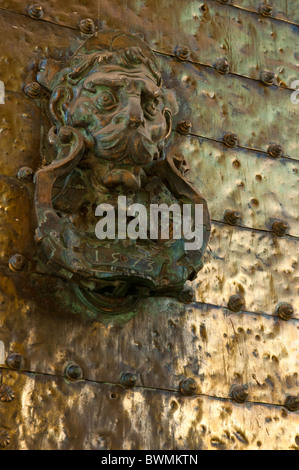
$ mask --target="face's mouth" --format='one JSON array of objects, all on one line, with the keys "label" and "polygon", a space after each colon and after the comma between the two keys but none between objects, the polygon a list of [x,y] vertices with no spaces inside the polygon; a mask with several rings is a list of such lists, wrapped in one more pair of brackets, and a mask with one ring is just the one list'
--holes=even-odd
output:
[{"label": "face's mouth", "polygon": [[138,130],[133,130],[120,133],[102,134],[100,133],[94,136],[95,148],[95,153],[97,157],[112,160],[120,160],[128,158],[135,164],[146,164],[156,158],[159,153],[158,146],[148,137]]}]

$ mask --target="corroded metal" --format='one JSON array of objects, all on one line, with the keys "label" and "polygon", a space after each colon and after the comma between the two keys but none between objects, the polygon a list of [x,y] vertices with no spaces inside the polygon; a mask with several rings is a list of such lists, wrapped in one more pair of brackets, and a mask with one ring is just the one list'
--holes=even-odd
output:
[{"label": "corroded metal", "polygon": [[120,379],[120,383],[126,388],[132,388],[134,387],[136,383],[138,378],[136,374],[128,373],[124,373],[124,371],[121,375]]},{"label": "corroded metal", "polygon": [[236,312],[238,312],[242,310],[245,306],[245,301],[240,295],[236,294],[230,297],[228,303],[228,308],[233,311]]},{"label": "corroded metal", "polygon": [[226,74],[229,73],[230,69],[230,67],[229,63],[227,59],[221,58],[223,59],[219,59],[214,65],[216,70],[222,74]]},{"label": "corroded metal", "polygon": [[184,61],[188,60],[190,55],[190,51],[189,48],[184,46],[185,47],[179,47],[175,49],[175,54],[178,59],[182,61]]},{"label": "corroded metal", "polygon": [[67,364],[65,368],[65,372],[64,372],[66,377],[71,380],[77,380],[82,378],[83,374],[81,367],[78,364],[74,363],[70,362],[72,363]]},{"label": "corroded metal", "polygon": [[89,18],[88,18],[80,21],[79,26],[80,29],[83,33],[88,34],[93,34],[95,30],[95,25],[93,20]]},{"label": "corroded metal", "polygon": [[34,172],[31,168],[27,167],[21,167],[18,172],[17,174],[17,178],[22,181],[27,182],[31,181],[33,180]]},{"label": "corroded metal", "polygon": [[24,359],[22,355],[18,353],[13,353],[9,354],[6,360],[7,365],[12,369],[16,369],[17,370],[21,369],[24,365]]},{"label": "corroded metal", "polygon": [[180,121],[177,125],[177,129],[176,127],[177,132],[178,132],[183,135],[188,135],[191,131],[192,127],[192,123],[189,121]]},{"label": "corroded metal", "polygon": [[39,4],[33,4],[28,7],[28,12],[29,16],[35,19],[42,19],[44,14],[43,9],[43,7]]},{"label": "corroded metal", "polygon": [[[179,156],[165,156],[164,148],[171,131],[172,113],[171,104],[161,87],[161,77],[156,67],[153,55],[145,42],[133,35],[113,31],[92,36],[66,65],[43,61],[37,79],[51,94],[49,105],[53,126],[49,132],[49,142],[55,147],[57,154],[56,159],[35,174],[35,206],[38,225],[36,236],[50,262],[50,270],[68,279],[73,278],[75,291],[83,303],[93,305],[97,311],[116,313],[132,308],[140,297],[151,295],[168,295],[179,296],[186,281],[193,279],[202,266],[201,260],[209,238],[210,224],[206,202],[199,192],[189,184],[185,177],[184,158]],[[147,200],[147,209],[157,201],[188,204],[194,208],[197,203],[203,206],[203,245],[186,253],[184,246],[184,238],[160,237],[155,247],[149,236],[133,243],[119,233],[124,227],[118,227],[118,238],[108,244],[106,240],[100,242],[94,233],[96,224],[93,207],[103,203],[110,203],[109,207],[116,207],[119,196],[128,196],[131,202],[140,203]],[[77,190],[79,180],[89,190],[87,194]],[[159,200],[153,195],[159,193]],[[80,130],[84,121],[84,131]],[[172,231],[176,230],[174,221]]]},{"label": "corroded metal", "polygon": [[279,317],[285,321],[289,321],[292,317],[294,313],[294,309],[292,305],[285,303],[281,303],[283,304],[279,304],[276,309],[276,312]]},{"label": "corroded metal", "polygon": [[248,394],[248,389],[247,385],[234,385],[232,388],[231,393],[232,399],[239,403],[241,403],[245,402],[248,398],[249,392]]},{"label": "corroded metal", "polygon": [[[80,3],[43,2],[44,15],[40,22],[28,17],[27,8],[17,0],[1,2],[2,76],[6,89],[5,106],[1,105],[0,127],[2,147],[0,189],[1,232],[0,247],[0,305],[1,311],[0,350],[3,383],[17,392],[18,399],[2,404],[0,443],[16,448],[160,449],[299,449],[298,430],[298,368],[296,362],[298,351],[298,231],[298,107],[291,103],[289,85],[299,76],[293,46],[298,40],[298,30],[288,23],[299,21],[297,3],[276,0],[271,18],[258,14],[261,3],[250,0],[186,2],[160,0],[125,2],[121,0]],[[166,88],[174,88],[179,109],[173,120],[173,131],[181,120],[193,122],[192,134],[173,132],[166,153],[176,156],[178,168],[185,173],[187,160],[190,167],[189,180],[205,194],[214,223],[203,269],[185,292],[188,306],[169,298],[144,298],[113,318],[109,314],[98,317],[89,301],[83,307],[68,281],[48,271],[47,259],[37,255],[34,237],[35,221],[32,215],[34,185],[29,177],[19,175],[20,168],[26,167],[35,172],[51,164],[56,155],[43,140],[49,129],[47,118],[47,92],[30,99],[24,92],[24,85],[35,82],[39,59],[50,57],[66,62],[87,37],[77,28],[81,18],[94,18],[97,29],[129,29],[143,34],[152,48],[161,53],[156,58]],[[178,395],[179,383],[183,376],[194,377],[200,387],[191,399]],[[9,351],[20,351],[26,359],[26,373],[7,370]],[[229,392],[229,384],[247,384],[250,392],[244,405],[236,403]],[[139,386],[132,389],[119,385],[122,370],[138,370]],[[65,379],[65,365],[74,359],[84,368],[84,379]],[[227,308],[228,299],[237,292],[246,300],[246,309],[235,313]],[[25,270],[8,270],[8,262],[13,253],[22,253],[27,261]],[[229,130],[236,131],[241,147],[223,146],[223,135]],[[213,67],[219,57],[228,57],[231,75],[217,73]],[[223,216],[228,209],[242,214],[242,227],[230,224]],[[63,127],[60,132],[61,146],[67,150],[73,143],[73,133]],[[271,226],[276,221],[288,223],[287,236],[275,236]],[[262,86],[260,73],[268,69],[275,75],[274,86]],[[174,52],[183,43],[190,51],[179,61]],[[87,219],[87,204],[78,204],[78,218]],[[54,188],[55,195],[62,187],[60,181]],[[72,187],[85,186],[78,180]],[[22,14],[11,14],[6,8]]]},{"label": "corroded metal", "polygon": [[276,236],[277,235],[278,237],[282,237],[286,234],[289,227],[287,222],[279,220],[277,220],[273,222],[272,226],[272,230]]},{"label": "corroded metal", "polygon": [[230,210],[226,210],[224,214],[224,220],[228,223],[232,225],[235,225],[239,223],[241,219],[241,216],[239,212]]},{"label": "corroded metal", "polygon": [[14,272],[23,270],[26,265],[26,260],[24,256],[20,254],[16,254],[9,258],[9,268]]},{"label": "corroded metal", "polygon": [[238,138],[236,134],[232,133],[225,133],[223,137],[223,141],[224,143],[227,147],[232,148],[236,147],[238,144]]},{"label": "corroded metal", "polygon": [[196,381],[192,378],[186,378],[182,380],[179,385],[179,389],[181,394],[187,396],[192,396],[196,393],[197,387]]}]

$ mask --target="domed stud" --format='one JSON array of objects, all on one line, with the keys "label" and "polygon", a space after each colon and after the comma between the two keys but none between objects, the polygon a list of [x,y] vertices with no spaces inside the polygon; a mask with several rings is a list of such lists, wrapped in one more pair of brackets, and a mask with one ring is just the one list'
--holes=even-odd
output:
[{"label": "domed stud", "polygon": [[188,60],[190,55],[190,51],[188,47],[184,46],[183,47],[179,47],[175,49],[175,55],[179,60],[184,61]]},{"label": "domed stud", "polygon": [[133,388],[135,385],[137,381],[137,375],[132,373],[122,373],[121,376],[120,380],[121,384],[122,385],[126,388]]},{"label": "domed stud", "polygon": [[224,74],[228,74],[230,71],[230,66],[228,60],[224,58],[220,59],[218,59],[216,63],[215,62],[214,67],[219,73]]},{"label": "domed stud", "polygon": [[238,403],[243,403],[247,400],[248,396],[248,389],[247,385],[236,385],[232,387],[231,394],[232,399]]},{"label": "domed stud", "polygon": [[28,7],[28,13],[31,18],[35,19],[39,19],[43,18],[44,13],[43,11],[43,7],[39,4],[33,4]]},{"label": "domed stud", "polygon": [[282,237],[286,235],[287,231],[289,228],[289,226],[287,222],[279,220],[277,220],[273,222],[272,226],[272,230],[275,235],[279,237]]},{"label": "domed stud", "polygon": [[69,363],[65,368],[65,376],[69,379],[73,381],[75,381],[81,379],[83,374],[81,367],[78,364],[74,363]]},{"label": "domed stud", "polygon": [[18,353],[13,353],[9,354],[6,360],[6,362],[7,366],[11,369],[18,370],[22,369],[24,366],[24,359],[22,355]]},{"label": "domed stud", "polygon": [[197,385],[194,379],[192,378],[186,378],[182,380],[179,385],[179,390],[182,395],[187,396],[191,396],[196,394],[197,386]]},{"label": "domed stud", "polygon": [[226,146],[230,148],[234,148],[238,146],[238,137],[236,134],[229,132],[227,133],[225,133],[223,137],[223,142]]},{"label": "domed stud", "polygon": [[191,121],[187,120],[183,120],[178,123],[176,128],[177,132],[183,135],[187,135],[190,134],[192,128],[192,124]]},{"label": "domed stud", "polygon": [[235,225],[239,223],[241,219],[240,213],[236,211],[231,210],[227,210],[224,214],[224,221],[230,224],[231,225]]},{"label": "domed stud", "polygon": [[299,397],[297,396],[288,396],[285,401],[285,403],[284,405],[289,411],[294,412],[298,411],[299,409]]},{"label": "domed stud", "polygon": [[195,298],[195,293],[194,289],[190,286],[186,285],[184,285],[183,289],[180,294],[178,298],[178,300],[179,300],[187,304],[194,302]]},{"label": "domed stud", "polygon": [[276,309],[276,313],[281,319],[285,321],[289,321],[292,317],[294,313],[294,309],[293,306],[287,303],[282,303],[278,305]]},{"label": "domed stud", "polygon": [[262,4],[261,6],[260,4],[259,10],[260,14],[266,17],[271,17],[273,12],[273,6],[270,4]]},{"label": "domed stud", "polygon": [[34,172],[31,168],[27,167],[22,167],[18,170],[17,177],[20,181],[26,182],[30,182],[33,180]]},{"label": "domed stud", "polygon": [[275,75],[273,72],[269,71],[262,71],[260,75],[260,79],[263,84],[267,86],[271,86],[274,84],[275,80]]},{"label": "domed stud", "polygon": [[236,313],[241,311],[245,306],[245,301],[240,295],[236,294],[230,297],[228,303],[228,307],[231,311],[236,312]]},{"label": "domed stud", "polygon": [[80,30],[85,34],[93,34],[95,31],[95,25],[93,20],[89,18],[88,18],[80,21],[79,26]]},{"label": "domed stud", "polygon": [[14,272],[22,271],[24,268],[26,264],[26,260],[25,257],[20,254],[15,254],[9,258],[9,268]]},{"label": "domed stud", "polygon": [[268,147],[267,154],[273,158],[279,158],[283,157],[283,153],[284,154],[282,146],[278,144],[272,144]]}]

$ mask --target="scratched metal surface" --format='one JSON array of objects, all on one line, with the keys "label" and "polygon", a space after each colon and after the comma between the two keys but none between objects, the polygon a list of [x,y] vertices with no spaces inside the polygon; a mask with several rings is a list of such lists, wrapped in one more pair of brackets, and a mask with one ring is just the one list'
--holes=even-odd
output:
[{"label": "scratched metal surface", "polygon": [[[103,384],[88,382],[68,383],[62,378],[3,371],[3,383],[15,389],[15,398],[13,402],[1,404],[1,410],[5,409],[0,431],[10,437],[10,448],[26,450],[34,448],[46,450],[71,450],[84,449],[88,450],[119,449],[130,450],[134,449],[179,450],[208,450],[212,449],[225,450],[298,450],[298,415],[290,413],[281,407],[254,404],[236,405],[228,400],[223,401],[202,396],[182,397],[172,392],[137,389],[131,392],[113,384]],[[58,408],[63,408],[63,413],[57,413]]]},{"label": "scratched metal surface", "polygon": [[[16,12],[1,11],[1,79],[6,85],[6,106],[1,106],[0,211],[0,362],[12,351],[25,355],[25,371],[42,375],[11,372],[3,362],[3,383],[15,388],[15,400],[0,405],[0,434],[5,429],[12,435],[9,448],[92,449],[299,449],[298,413],[291,413],[282,407],[287,394],[298,395],[298,326],[299,310],[298,237],[298,155],[297,133],[299,108],[290,103],[291,91],[281,87],[266,87],[256,80],[264,66],[278,74],[276,84],[297,78],[298,59],[293,48],[299,30],[286,22],[263,18],[242,8],[257,10],[257,1],[234,0],[240,9],[207,0],[205,12],[196,1],[187,2],[183,12],[176,7],[162,8],[164,2],[108,1],[78,3],[44,2],[44,21],[29,19],[24,2],[2,0],[0,7]],[[64,280],[36,273],[33,210],[33,182],[20,182],[15,176],[21,166],[29,166],[35,171],[41,163],[40,150],[41,114],[39,108],[22,94],[23,84],[34,79],[37,61],[44,56],[60,57],[60,49],[75,48],[85,37],[78,29],[79,20],[90,16],[103,28],[120,27],[144,33],[153,48],[172,55],[175,46],[190,46],[192,60],[211,66],[217,57],[229,54],[233,74],[221,75],[210,67],[183,62],[165,55],[157,56],[167,86],[176,90],[181,109],[174,122],[174,129],[179,119],[190,119],[193,124],[192,133],[205,138],[173,136],[168,150],[185,154],[191,166],[190,178],[207,199],[214,223],[204,268],[193,283],[196,290],[196,302],[186,307],[171,299],[151,299],[144,301],[140,309],[118,318],[93,321],[92,314],[76,301],[71,289]],[[296,2],[275,1],[274,17],[290,21],[298,21]],[[82,366],[84,381],[69,384],[63,377],[65,363],[73,360]],[[234,383],[249,385],[248,403],[237,404],[229,399],[230,386]],[[122,371],[135,372],[139,378],[134,391],[97,382],[118,383]],[[186,376],[193,377],[198,384],[197,397],[183,397],[177,393],[180,380]],[[242,313],[232,313],[226,308],[229,297],[237,292],[244,294],[246,306]],[[289,223],[288,235],[279,239],[270,233],[272,218],[281,218]],[[277,317],[275,309],[280,302],[292,303],[295,310],[293,321],[285,322]],[[25,271],[16,274],[8,270],[8,259],[15,253],[22,253],[26,259]],[[242,217],[239,228],[220,223],[225,209],[239,210]],[[239,136],[240,149],[226,149],[220,141],[228,130]],[[273,159],[265,155],[270,143],[282,144],[287,158]]]},{"label": "scratched metal surface", "polygon": [[[117,0],[113,2],[106,0],[84,2],[82,5],[75,3],[65,4],[55,1],[47,1],[43,2],[44,13],[43,20],[64,25],[78,29],[79,20],[88,17],[93,19],[100,29],[107,28],[125,28],[129,27],[130,31],[142,33],[154,49],[171,55],[177,47],[185,46],[189,47],[191,60],[213,66],[218,59],[224,56],[229,60],[232,72],[259,80],[261,70],[268,69],[274,72],[277,76],[276,83],[288,87],[298,76],[298,70],[296,54],[292,45],[298,41],[298,32],[296,28],[291,28],[288,24],[260,16],[250,12],[239,9],[210,0],[201,3],[196,0],[192,0],[184,3],[176,0],[149,0],[145,1],[137,0]],[[23,14],[27,14],[27,5],[20,2],[4,0],[0,2],[0,7]],[[174,28],[168,25],[176,25]]]}]

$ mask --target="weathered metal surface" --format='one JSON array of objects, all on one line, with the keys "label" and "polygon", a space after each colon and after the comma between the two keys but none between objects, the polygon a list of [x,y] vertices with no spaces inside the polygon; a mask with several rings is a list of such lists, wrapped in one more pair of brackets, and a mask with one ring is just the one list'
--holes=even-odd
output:
[{"label": "weathered metal surface", "polygon": [[233,6],[240,7],[247,10],[261,14],[261,6],[267,5],[273,8],[268,8],[264,14],[268,11],[269,17],[294,23],[299,23],[298,0],[293,0],[289,1],[283,0],[267,1],[263,2],[260,0],[229,0],[228,3]]},{"label": "weathered metal surface", "polygon": [[256,312],[273,313],[278,303],[285,302],[293,304],[296,311],[295,317],[299,317],[299,311],[298,282],[299,278],[298,267],[298,256],[299,244],[297,239],[288,238],[278,238],[272,234],[233,227],[228,225],[213,223],[209,246],[211,250],[207,255],[204,267],[197,282],[195,280],[198,301],[219,305],[227,305],[229,297],[239,291],[244,294],[246,303],[246,310]]},{"label": "weathered metal surface", "polygon": [[[50,22],[66,25],[79,30],[80,21],[87,18],[91,18],[100,29],[122,29],[129,26],[129,31],[143,34],[153,49],[172,55],[179,47],[188,47],[190,52],[189,58],[193,61],[212,66],[223,56],[227,59],[231,72],[259,80],[261,71],[270,69],[276,76],[276,83],[288,87],[298,76],[297,60],[293,45],[298,41],[298,32],[296,28],[290,28],[288,24],[272,20],[263,16],[258,17],[253,13],[223,5],[212,0],[206,0],[202,5],[196,0],[183,3],[176,0],[165,0],[129,1],[117,0],[112,3],[107,0],[96,2],[85,2],[81,5],[65,4],[58,2],[43,2],[43,24]],[[0,7],[23,14],[27,12],[27,5],[23,5],[19,2],[1,1]],[[177,26],[169,29],[169,24]]]},{"label": "weathered metal surface", "polygon": [[[225,133],[231,131],[237,134],[240,146],[259,149],[266,152],[271,144],[276,143],[282,146],[285,155],[298,159],[297,140],[297,124],[299,112],[299,107],[291,103],[291,90],[280,89],[276,87],[267,87],[259,82],[252,81],[231,75],[223,75],[208,67],[197,66],[174,59],[159,56],[160,62],[160,69],[164,72],[163,77],[168,87],[176,89],[180,105],[180,110],[174,125],[181,120],[189,119],[192,123],[192,133],[221,141]],[[84,38],[81,33],[43,22],[44,30],[40,38],[40,23],[15,14],[2,12],[0,18],[4,41],[9,38],[9,43],[3,43],[4,54],[2,60],[4,65],[1,76],[7,89],[21,91],[24,84],[35,80],[36,69],[38,61],[44,57],[50,55],[58,58],[61,53],[57,51],[58,43],[64,56],[69,46],[72,50],[82,42]],[[27,44],[26,48],[11,48],[11,44],[23,44]],[[36,46],[35,50],[32,54],[32,46]],[[192,97],[197,96],[196,102]]]},{"label": "weathered metal surface", "polygon": [[[7,292],[4,309],[6,313],[1,322],[0,340],[5,344],[6,357],[11,352],[22,354],[25,359],[21,369],[60,376],[66,374],[65,368],[67,364],[73,363],[81,367],[83,379],[105,382],[121,383],[121,373],[129,373],[137,375],[136,386],[178,390],[180,382],[187,376],[196,381],[198,393],[215,397],[229,398],[232,384],[244,384],[248,385],[249,401],[279,404],[283,404],[287,394],[295,395],[298,388],[298,320],[285,321],[278,317],[243,312],[233,313],[227,309],[195,304],[188,307],[169,299],[160,301],[158,311],[154,299],[144,301],[142,306],[133,313],[113,319],[106,317],[101,322],[83,321],[83,314],[89,314],[86,310],[78,316],[79,306],[75,309],[74,296],[65,281],[48,278],[46,284],[41,276],[31,276],[24,279],[25,275],[20,275],[19,283],[14,279],[2,277],[0,290]],[[55,331],[55,349],[48,338],[49,330]],[[46,318],[42,307],[46,302],[51,315]],[[10,325],[17,322],[21,325],[12,331]]]},{"label": "weathered metal surface", "polygon": [[[298,414],[290,412],[282,407],[257,405],[248,403],[240,404],[209,398],[203,396],[183,397],[177,393],[138,389],[130,390],[114,385],[83,382],[69,383],[62,378],[3,371],[3,382],[16,390],[15,399],[10,403],[1,404],[1,431],[7,433],[11,443],[5,449],[79,450],[77,449],[96,450],[110,449],[137,450],[151,449],[162,450],[174,449],[181,450],[293,450],[298,449]],[[63,410],[60,414],[57,409]]]},{"label": "weathered metal surface", "polygon": [[241,217],[235,224],[253,228],[272,231],[273,220],[279,219],[288,222],[287,234],[299,237],[299,203],[298,198],[299,176],[299,163],[282,158],[277,160],[260,153],[238,148],[228,148],[219,143],[198,138],[192,136],[184,137],[174,134],[168,152],[178,155],[184,155],[189,163],[191,170],[189,178],[198,189],[204,193],[209,203],[209,209],[212,219],[220,221],[224,219],[225,212],[229,210],[237,211]]},{"label": "weathered metal surface", "polygon": [[[239,8],[216,1],[197,2],[131,1],[44,2],[41,9],[27,13],[28,3],[2,0],[0,6],[22,14],[1,10],[0,21],[2,35],[1,76],[6,88],[5,105],[1,105],[1,175],[0,314],[0,361],[3,371],[0,405],[0,444],[3,448],[46,449],[299,449],[298,412],[290,412],[283,404],[296,410],[298,397],[298,278],[298,230],[298,158],[297,129],[299,106],[291,103],[291,90],[282,88],[298,77],[296,43],[299,30],[286,22],[298,19],[297,2],[276,1],[272,15],[287,21],[278,21],[242,9],[258,10],[262,1],[232,0]],[[100,29],[120,28],[143,34],[157,54],[165,85],[175,89],[180,108],[173,125],[183,135],[173,134],[169,152],[186,156],[191,167],[190,179],[206,197],[214,219],[227,221],[214,224],[204,269],[192,284],[196,289],[197,300],[189,308],[172,299],[147,299],[138,307],[116,318],[104,315],[96,321],[94,312],[81,304],[65,280],[43,274],[42,262],[37,265],[35,253],[32,173],[49,161],[43,141],[47,128],[38,106],[46,103],[43,91],[36,86],[37,63],[43,58],[65,59],[68,51],[77,48],[93,28],[90,17]],[[276,220],[284,222],[288,236],[270,233]],[[190,60],[201,62],[196,67]]]},{"label": "weathered metal surface", "polygon": [[[179,111],[173,125],[182,120],[190,120],[192,124],[192,134],[222,141],[224,135],[228,132],[232,132],[237,135],[239,146],[261,150],[267,152],[270,144],[274,143],[279,144],[284,148],[284,155],[298,160],[297,129],[299,106],[291,103],[291,91],[274,87],[265,87],[262,83],[231,75],[221,75],[208,68],[178,61],[174,59],[161,57],[160,68],[165,71],[164,79],[168,87],[176,89],[179,105]],[[196,96],[196,100],[192,97]]]},{"label": "weathered metal surface", "polygon": [[40,138],[40,122],[41,116],[40,109],[30,100],[24,96],[16,93],[6,92],[5,99],[5,104],[1,105],[0,124],[1,151],[0,168],[0,174],[15,178],[20,168],[25,166],[32,167],[35,171],[40,164],[41,159],[39,154]]}]

